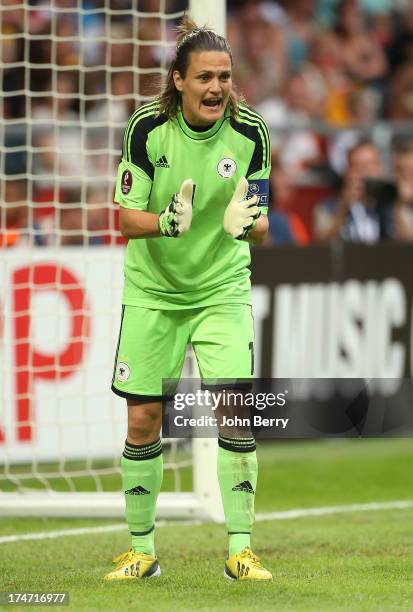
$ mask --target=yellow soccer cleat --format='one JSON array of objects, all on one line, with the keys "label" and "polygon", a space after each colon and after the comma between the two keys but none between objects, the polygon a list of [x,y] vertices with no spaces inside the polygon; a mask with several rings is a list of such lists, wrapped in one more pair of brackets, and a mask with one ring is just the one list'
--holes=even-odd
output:
[{"label": "yellow soccer cleat", "polygon": [[161,571],[159,563],[156,557],[143,553],[136,553],[132,548],[130,550],[114,558],[112,562],[116,564],[116,568],[106,575],[104,579],[107,580],[123,580],[128,579],[151,578],[161,576]]},{"label": "yellow soccer cleat", "polygon": [[250,548],[246,547],[240,552],[231,556],[225,563],[224,577],[230,580],[272,580],[272,574],[260,564],[258,557],[253,554]]}]

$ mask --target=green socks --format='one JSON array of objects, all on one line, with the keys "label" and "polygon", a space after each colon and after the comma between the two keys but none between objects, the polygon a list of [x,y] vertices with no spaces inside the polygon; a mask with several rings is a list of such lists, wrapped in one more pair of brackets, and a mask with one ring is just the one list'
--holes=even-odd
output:
[{"label": "green socks", "polygon": [[[254,438],[236,439],[219,437],[218,462],[218,475],[227,528],[229,535],[229,557],[245,548],[250,546],[250,536],[254,520],[254,502],[258,470]],[[132,545],[135,551],[155,556],[154,539],[154,527],[157,498],[161,487],[163,474],[163,465],[161,441],[159,440],[148,445],[134,445],[126,442],[121,462],[122,478],[126,504],[126,518],[132,537]]]},{"label": "green socks", "polygon": [[250,536],[254,520],[254,505],[258,471],[255,440],[251,438],[244,439],[226,438],[220,436],[218,440],[219,447],[218,452],[218,476],[227,528],[229,536],[229,557],[245,548],[250,546]]},{"label": "green socks", "polygon": [[136,552],[143,552],[150,555],[155,556],[154,539],[154,527],[157,498],[162,484],[163,470],[162,448],[160,438],[157,441],[147,445],[133,445],[126,441],[121,463],[122,481],[126,504],[126,518],[132,537],[132,546]]}]

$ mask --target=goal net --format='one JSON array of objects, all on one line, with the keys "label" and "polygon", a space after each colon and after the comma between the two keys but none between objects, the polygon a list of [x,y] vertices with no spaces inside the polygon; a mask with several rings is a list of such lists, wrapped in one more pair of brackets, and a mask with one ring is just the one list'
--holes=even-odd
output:
[{"label": "goal net", "polygon": [[[123,516],[119,461],[126,433],[126,402],[109,391],[120,318],[123,246],[117,227],[117,210],[112,204],[114,183],[125,123],[133,110],[156,94],[174,49],[176,24],[188,4],[183,0],[6,0],[0,6],[0,72],[4,91],[0,101],[0,248],[0,514],[92,516]],[[177,440],[165,441],[165,480],[159,503],[159,517],[222,518],[215,472],[216,441],[198,439],[188,446]],[[210,2],[203,13],[200,0],[194,1],[189,8],[195,18],[222,30],[223,2]],[[194,364],[189,353],[185,375],[190,375]]]}]

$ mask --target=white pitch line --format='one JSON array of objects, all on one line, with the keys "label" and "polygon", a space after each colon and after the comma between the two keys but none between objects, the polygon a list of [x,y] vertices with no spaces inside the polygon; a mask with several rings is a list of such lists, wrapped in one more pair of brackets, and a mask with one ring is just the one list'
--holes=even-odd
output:
[{"label": "white pitch line", "polygon": [[[322,516],[343,513],[379,511],[405,509],[413,508],[413,500],[400,501],[378,502],[359,504],[355,504],[314,508],[295,509],[269,513],[257,513],[255,521],[284,520],[314,516]],[[0,536],[0,544],[13,543],[13,542],[52,539],[64,537],[121,531],[127,529],[126,524],[113,524],[99,527],[88,527],[45,532],[38,532],[12,535],[8,536]],[[191,525],[202,524],[198,521],[182,521],[176,522],[168,521],[162,521],[157,524],[157,528],[162,527],[179,524],[184,525]]]},{"label": "white pitch line", "polygon": [[313,516],[320,516],[343,513],[360,512],[377,511],[399,509],[413,508],[413,500],[408,500],[404,501],[374,502],[373,503],[345,505],[315,508],[296,509],[269,513],[257,513],[256,517],[256,521],[278,520],[285,520]]},{"label": "white pitch line", "polygon": [[0,544],[28,540],[37,540],[52,539],[67,536],[88,535],[88,534],[120,531],[120,530],[125,529],[125,525],[110,525],[98,527],[90,527],[70,529],[66,529],[57,531],[28,533],[5,536],[0,537]]},{"label": "white pitch line", "polygon": [[[66,537],[82,535],[87,535],[99,533],[106,533],[110,532],[123,531],[127,532],[126,522],[121,524],[115,524],[96,527],[87,527],[44,532],[37,532],[4,536],[0,536],[0,544],[9,543],[20,541],[28,541],[49,539],[53,539],[61,537]],[[176,523],[160,521],[156,523],[157,528]],[[201,521],[180,521],[180,524],[190,524],[192,525],[201,524]]]}]

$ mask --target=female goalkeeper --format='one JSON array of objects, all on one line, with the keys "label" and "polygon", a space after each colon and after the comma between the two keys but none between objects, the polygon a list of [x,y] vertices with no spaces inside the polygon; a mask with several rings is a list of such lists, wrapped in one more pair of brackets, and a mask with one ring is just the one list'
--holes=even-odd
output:
[{"label": "female goalkeeper", "polygon": [[[185,17],[178,31],[176,51],[163,91],[154,102],[141,106],[130,118],[124,134],[122,159],[119,166],[115,199],[120,205],[120,226],[122,234],[129,240],[126,252],[122,320],[111,390],[128,400],[128,433],[121,464],[126,503],[126,517],[132,537],[132,550],[115,559],[116,568],[105,577],[110,580],[158,576],[161,572],[154,548],[154,523],[157,497],[161,486],[163,469],[160,433],[162,413],[162,379],[179,379],[188,342],[192,344],[203,380],[251,378],[253,369],[253,328],[251,311],[250,264],[249,242],[261,244],[267,235],[268,225],[266,216],[271,153],[267,127],[260,116],[239,102],[232,86],[232,56],[227,40],[208,29],[198,27]],[[225,565],[225,577],[235,580],[270,580],[272,576],[250,550],[250,535],[254,519],[254,500],[257,478],[256,446],[253,438],[221,431],[219,436],[218,475],[229,538],[229,553]]]}]

